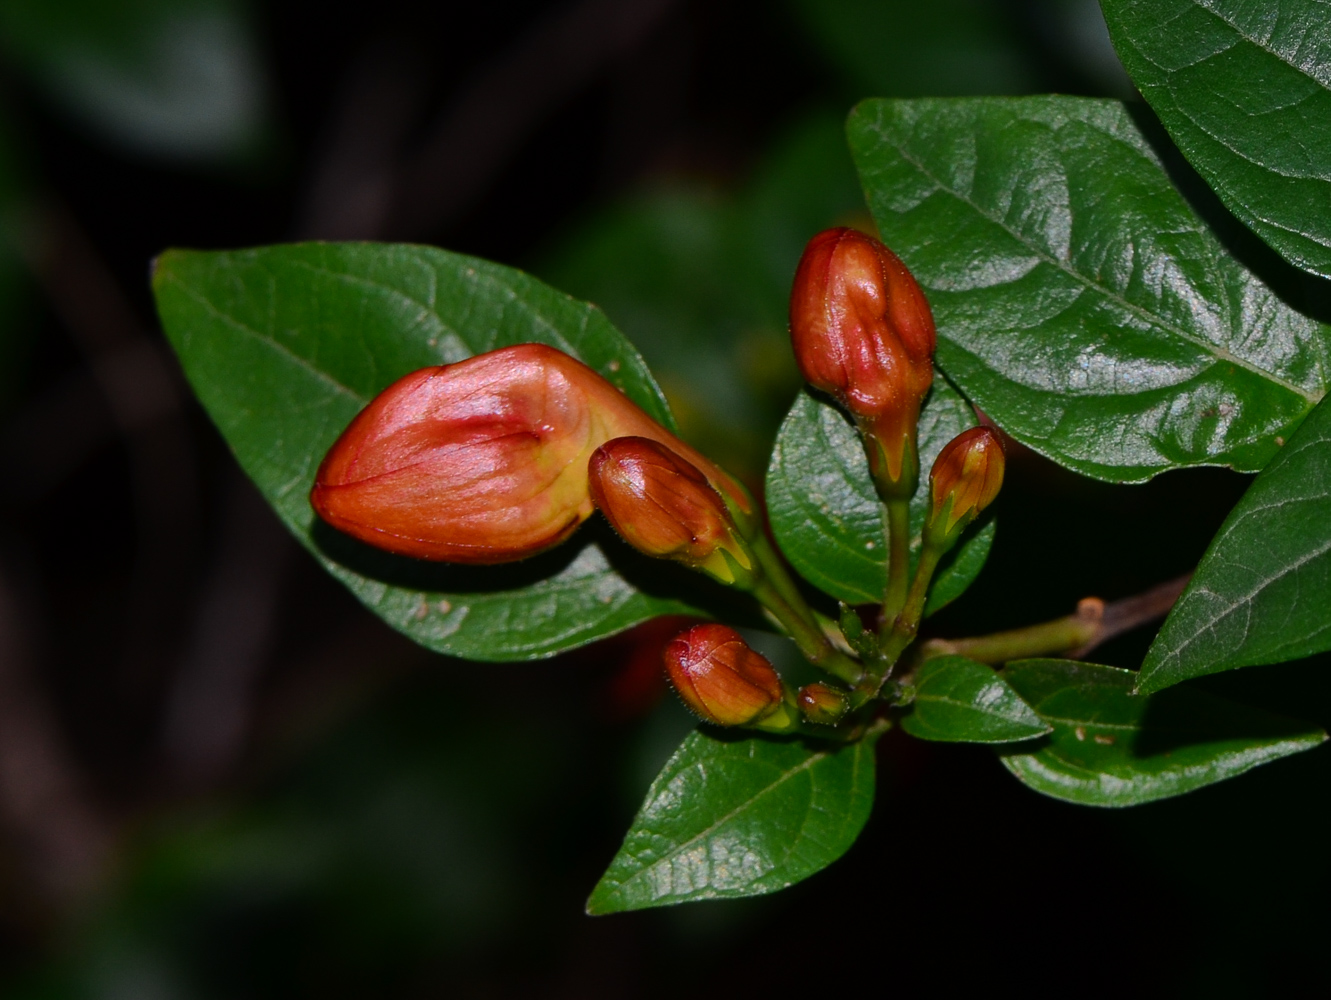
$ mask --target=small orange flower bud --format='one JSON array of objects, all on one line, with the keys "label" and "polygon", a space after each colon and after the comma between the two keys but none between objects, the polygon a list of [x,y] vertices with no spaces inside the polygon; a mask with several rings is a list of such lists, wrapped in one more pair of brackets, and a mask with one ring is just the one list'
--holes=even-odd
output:
[{"label": "small orange flower bud", "polygon": [[708,623],[695,626],[678,635],[667,644],[663,654],[668,678],[685,704],[706,721],[725,726],[738,726],[758,722],[776,713],[783,705],[784,689],[781,680],[769,661],[748,646],[736,631],[726,626]]},{"label": "small orange flower bud", "polygon": [[1005,454],[999,433],[986,426],[980,426],[963,432],[947,444],[937,457],[930,475],[930,503],[925,534],[926,541],[942,549],[950,547],[963,530],[995,499],[1001,488],[1005,466]]},{"label": "small orange flower bud", "polygon": [[727,584],[750,582],[753,561],[739,537],[723,499],[696,467],[661,443],[641,437],[623,437],[610,440],[594,452],[587,466],[592,499],[616,530],[630,545],[649,556],[672,559],[707,573]]},{"label": "small orange flower bud", "polygon": [[675,438],[596,372],[560,351],[537,343],[495,350],[454,364],[423,369],[404,377],[380,393],[349,425],[321,463],[310,499],[315,510],[327,523],[375,547],[417,558],[479,564],[502,563],[531,556],[566,539],[593,510],[587,479],[587,459],[605,440],[630,434],[665,442],[742,502],[743,492],[707,460]]},{"label": "small orange flower bud", "polygon": [[802,713],[811,723],[826,725],[835,725],[846,713],[849,707],[849,702],[845,694],[825,684],[819,683],[812,683],[801,688],[798,693],[797,702]]},{"label": "small orange flower bud", "polygon": [[920,406],[932,383],[936,333],[930,307],[920,287],[900,259],[878,240],[845,226],[820,232],[808,243],[795,275],[791,296],[790,317],[793,351],[805,379],[813,386],[834,396],[855,418],[863,433],[873,441],[868,454],[876,483],[885,495],[910,497],[918,477],[915,437]]}]

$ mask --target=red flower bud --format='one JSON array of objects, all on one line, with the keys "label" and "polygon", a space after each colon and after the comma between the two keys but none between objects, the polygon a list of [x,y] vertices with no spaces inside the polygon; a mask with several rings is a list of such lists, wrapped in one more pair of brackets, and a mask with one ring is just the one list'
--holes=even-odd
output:
[{"label": "red flower bud", "polygon": [[753,564],[723,500],[701,471],[666,446],[639,436],[612,439],[594,452],[587,468],[592,499],[623,539],[648,556],[671,559],[706,572],[725,583],[746,582]]},{"label": "red flower bud", "polygon": [[986,426],[980,426],[963,432],[946,445],[935,460],[930,476],[930,505],[925,534],[927,542],[942,548],[950,546],[965,528],[995,499],[1001,488],[1005,467],[1005,453],[999,433]]},{"label": "red flower bud", "polygon": [[757,722],[776,713],[783,703],[784,689],[781,680],[768,660],[748,646],[735,630],[719,624],[700,624],[678,635],[667,644],[663,654],[668,678],[685,704],[705,720],[724,726],[737,726]]},{"label": "red flower bud", "polygon": [[709,462],[675,438],[596,372],[562,352],[540,344],[524,344],[493,351],[450,365],[421,369],[389,386],[356,417],[325,456],[309,499],[316,512],[331,525],[375,547],[417,558],[479,564],[501,563],[531,556],[566,539],[593,510],[587,479],[587,459],[605,440],[630,434],[665,442],[742,499],[742,491]]},{"label": "red flower bud", "polygon": [[834,725],[845,715],[849,707],[849,701],[845,694],[825,684],[819,683],[812,683],[801,688],[798,693],[797,702],[802,713],[811,723],[826,725]]},{"label": "red flower bud", "polygon": [[914,444],[920,406],[932,383],[936,335],[931,311],[922,290],[900,259],[877,239],[843,226],[820,233],[808,243],[796,272],[791,295],[790,318],[794,354],[804,377],[813,386],[834,396],[856,419],[863,432],[875,441],[868,455],[881,491],[907,496],[913,493],[919,469]]}]

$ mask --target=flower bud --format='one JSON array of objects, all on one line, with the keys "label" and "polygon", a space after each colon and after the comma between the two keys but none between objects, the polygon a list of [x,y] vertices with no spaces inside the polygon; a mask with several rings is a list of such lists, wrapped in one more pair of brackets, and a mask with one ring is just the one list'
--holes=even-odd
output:
[{"label": "flower bud", "polygon": [[932,359],[937,340],[930,307],[920,287],[900,259],[881,242],[853,229],[842,227],[824,231],[809,241],[796,272],[791,295],[790,318],[794,355],[807,382],[834,397],[854,416],[864,436],[876,484],[885,497],[910,497],[919,475],[915,441],[919,408],[933,381]]},{"label": "flower bud", "polygon": [[845,694],[825,684],[813,683],[800,688],[797,697],[797,703],[804,717],[812,723],[824,725],[835,725],[848,712],[849,702]]},{"label": "flower bud", "polygon": [[937,457],[930,475],[930,503],[925,530],[926,543],[945,550],[951,546],[970,523],[993,502],[1001,488],[1005,466],[1005,453],[999,434],[986,425],[964,431],[945,446]]},{"label": "flower bud", "polygon": [[748,646],[736,631],[726,626],[711,623],[694,626],[667,642],[663,655],[668,678],[684,703],[704,720],[723,726],[751,725],[779,712],[784,703],[784,686],[769,661]]},{"label": "flower bud", "polygon": [[492,351],[454,364],[418,370],[385,389],[350,424],[322,461],[310,498],[314,510],[331,525],[373,546],[416,558],[480,564],[507,562],[531,556],[566,539],[593,510],[587,479],[587,460],[608,439],[633,434],[667,443],[743,504],[744,492],[711,463],[671,435],[596,372],[562,352],[540,344],[524,344]]},{"label": "flower bud", "polygon": [[700,470],[663,444],[641,437],[621,437],[609,441],[592,454],[587,467],[592,500],[622,538],[639,551],[656,558],[668,558],[703,571],[726,584],[748,584],[752,579],[753,561],[738,533],[724,501]]}]

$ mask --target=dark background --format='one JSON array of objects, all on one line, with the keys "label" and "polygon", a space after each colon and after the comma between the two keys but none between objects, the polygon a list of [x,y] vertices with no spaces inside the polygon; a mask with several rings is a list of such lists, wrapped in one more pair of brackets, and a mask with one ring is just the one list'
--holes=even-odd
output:
[{"label": "dark background", "polygon": [[[562,3],[272,0],[0,0],[0,885],[0,980],[5,996],[105,998],[715,996],[868,990],[903,996],[975,991],[1257,996],[1328,987],[1327,751],[1313,752],[1184,798],[1120,813],[1069,806],[1026,791],[983,749],[884,739],[878,805],[858,845],[830,870],[771,898],[590,919],[581,910],[652,776],[691,723],[662,687],[655,656],[668,622],[548,662],[507,666],[458,662],[421,651],[369,615],[284,535],[188,392],[157,328],[146,281],[152,256],[169,246],[220,248],[315,237],[420,240],[518,265],[603,306],[653,363],[691,439],[755,482],[797,381],[784,344],[784,294],[804,239],[831,223],[868,223],[839,127],[861,96],[1057,92],[1132,98],[1092,0],[786,0],[566,0]],[[1013,457],[994,552],[978,584],[930,626],[939,634],[976,633],[1066,614],[1081,596],[1125,597],[1190,569],[1245,483],[1221,469],[1169,475],[1141,488],[1097,485],[1021,451]],[[1326,663],[1309,662],[1222,675],[1215,688],[1331,723]],[[1096,658],[1135,667],[1150,634],[1117,639]]]}]

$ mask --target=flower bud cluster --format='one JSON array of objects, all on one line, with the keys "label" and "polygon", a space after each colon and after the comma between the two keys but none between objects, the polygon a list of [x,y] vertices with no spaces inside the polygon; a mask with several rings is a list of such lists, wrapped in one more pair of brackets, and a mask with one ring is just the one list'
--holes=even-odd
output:
[{"label": "flower bud cluster", "polygon": [[[403,556],[486,565],[523,559],[561,543],[598,508],[625,542],[649,556],[673,560],[752,593],[795,640],[804,655],[859,691],[874,669],[867,647],[889,666],[894,662],[871,638],[858,637],[859,663],[835,649],[766,541],[750,496],[728,475],[653,420],[599,374],[568,355],[542,344],[522,344],[412,373],[385,389],[348,425],[319,466],[309,501],[325,522],[369,544]],[[810,385],[831,395],[853,416],[861,432],[876,486],[891,515],[901,518],[918,482],[917,426],[921,405],[932,384],[935,329],[928,302],[906,267],[882,242],[852,229],[838,227],[813,237],[798,267],[791,296],[791,335],[797,362]],[[710,723],[789,732],[805,720],[835,726],[852,704],[847,692],[816,682],[791,695],[770,663],[726,625],[698,625],[673,638],[663,651],[667,675],[686,705]],[[935,560],[995,497],[1003,475],[1003,448],[995,432],[980,428],[960,435],[943,450],[932,470],[924,552]],[[888,597],[898,645],[913,638],[928,581],[924,566],[906,595],[904,532],[895,530]]]}]

